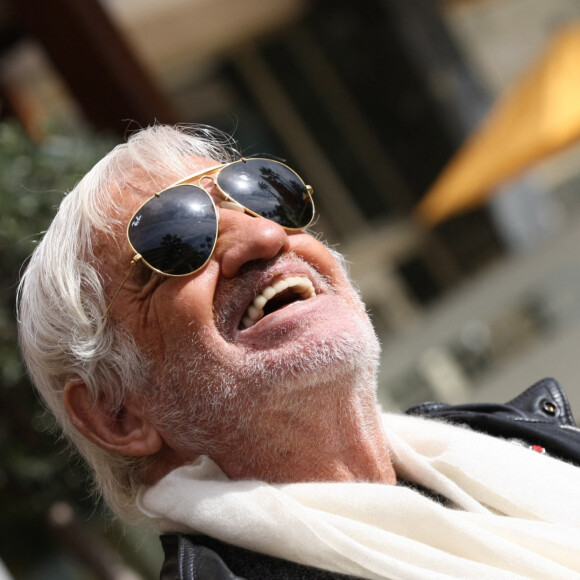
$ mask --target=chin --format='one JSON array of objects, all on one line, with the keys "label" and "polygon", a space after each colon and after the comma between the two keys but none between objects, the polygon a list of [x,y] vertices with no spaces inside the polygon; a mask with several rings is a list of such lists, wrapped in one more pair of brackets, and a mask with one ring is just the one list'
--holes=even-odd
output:
[{"label": "chin", "polygon": [[367,316],[353,313],[322,326],[314,324],[297,332],[295,336],[285,335],[283,341],[271,343],[271,348],[257,352],[247,353],[246,359],[247,363],[242,366],[245,376],[242,380],[252,377],[257,380],[261,377],[263,381],[278,388],[307,388],[316,384],[352,380],[357,381],[375,377],[380,353],[379,341]]},{"label": "chin", "polygon": [[[174,360],[167,361],[158,384],[166,386],[158,391],[163,393],[163,415],[165,428],[184,445],[191,445],[191,441],[211,441],[215,451],[230,440],[230,435],[245,429],[251,431],[255,421],[262,421],[270,413],[303,413],[308,406],[316,411],[328,400],[327,394],[336,402],[342,402],[352,395],[374,401],[378,362],[380,351],[379,342],[367,315],[350,308],[340,318],[334,317],[325,325],[311,323],[302,328],[300,332],[267,349],[254,350],[237,348],[230,345],[230,349],[208,348],[207,342],[200,339],[188,350],[184,344],[176,350]],[[168,400],[175,411],[174,421],[170,422],[167,416]]]}]

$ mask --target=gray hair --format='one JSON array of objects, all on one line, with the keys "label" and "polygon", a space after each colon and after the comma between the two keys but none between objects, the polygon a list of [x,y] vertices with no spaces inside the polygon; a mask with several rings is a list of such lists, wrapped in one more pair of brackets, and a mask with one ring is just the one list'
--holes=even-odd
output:
[{"label": "gray hair", "polygon": [[18,315],[20,346],[31,378],[64,434],[85,458],[92,470],[96,487],[113,511],[126,520],[136,517],[134,498],[146,459],[126,457],[103,450],[82,436],[73,426],[64,408],[62,393],[66,382],[77,379],[84,381],[95,400],[103,393],[120,409],[127,393],[143,391],[146,387],[151,365],[128,332],[111,320],[103,318],[107,299],[94,251],[97,238],[112,237],[122,225],[110,194],[114,191],[141,192],[136,182],[145,183],[151,194],[166,187],[169,183],[195,170],[195,158],[206,157],[221,163],[233,160],[236,156],[232,140],[220,132],[204,126],[174,126],[155,125],[132,135],[127,143],[117,146],[94,167],[63,200],[56,216],[32,255],[19,286]]}]

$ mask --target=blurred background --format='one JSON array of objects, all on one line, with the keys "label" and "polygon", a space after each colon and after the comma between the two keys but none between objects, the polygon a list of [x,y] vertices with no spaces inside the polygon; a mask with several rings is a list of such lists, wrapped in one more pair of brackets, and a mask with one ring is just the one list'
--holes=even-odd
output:
[{"label": "blurred background", "polygon": [[320,218],[316,227],[347,256],[384,346],[379,395],[385,409],[402,409],[426,399],[450,402],[507,401],[540,378],[553,375],[566,388],[574,408],[580,415],[580,267],[580,2],[573,0],[187,0],[0,0],[0,515],[0,579],[147,579],[157,577],[161,558],[157,538],[120,528],[94,503],[84,481],[83,467],[50,430],[51,425],[28,383],[17,352],[14,318],[14,292],[22,264],[50,220],[61,197],[101,155],[134,130],[157,121],[206,123],[234,134],[246,156],[268,152],[286,160],[314,187]]}]

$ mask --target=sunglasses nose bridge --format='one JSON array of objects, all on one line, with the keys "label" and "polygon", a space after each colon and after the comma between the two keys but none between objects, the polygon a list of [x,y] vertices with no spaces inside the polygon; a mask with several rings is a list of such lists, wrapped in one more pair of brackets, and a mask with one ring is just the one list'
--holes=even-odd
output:
[{"label": "sunglasses nose bridge", "polygon": [[210,182],[211,183],[211,187],[215,186],[215,180],[213,176],[214,175],[204,175],[199,178],[199,186],[205,189],[205,187],[204,183],[206,180]]},{"label": "sunglasses nose bridge", "polygon": [[[205,175],[200,177],[198,186],[206,191],[209,196],[213,199],[217,207],[227,207],[230,209],[236,209],[239,211],[244,211],[244,207],[235,200],[226,192],[221,188],[213,175]],[[219,211],[218,213],[218,220],[219,218]]]}]

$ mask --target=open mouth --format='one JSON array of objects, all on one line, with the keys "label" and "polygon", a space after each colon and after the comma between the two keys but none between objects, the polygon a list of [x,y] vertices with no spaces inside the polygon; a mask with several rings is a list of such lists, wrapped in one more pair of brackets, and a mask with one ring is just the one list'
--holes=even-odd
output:
[{"label": "open mouth", "polygon": [[265,316],[274,312],[299,300],[305,300],[314,296],[315,292],[314,286],[309,278],[302,276],[290,276],[290,277],[279,279],[264,288],[248,307],[242,318],[240,325],[240,329],[247,329],[255,324]]}]

